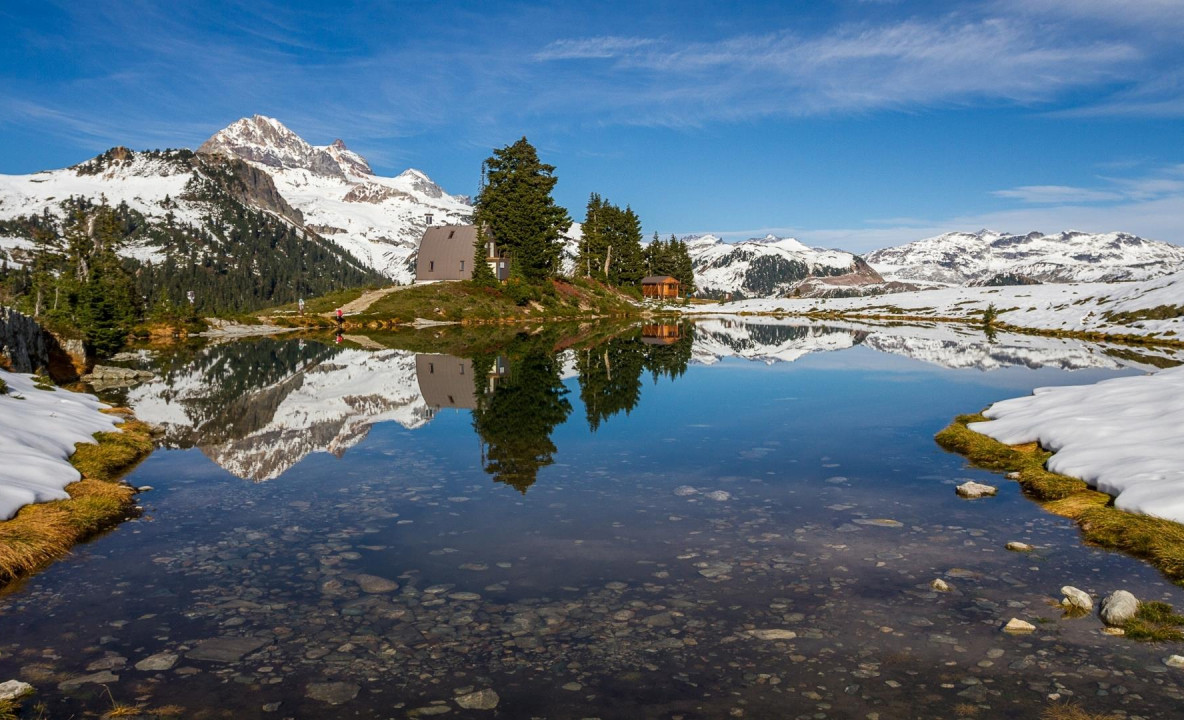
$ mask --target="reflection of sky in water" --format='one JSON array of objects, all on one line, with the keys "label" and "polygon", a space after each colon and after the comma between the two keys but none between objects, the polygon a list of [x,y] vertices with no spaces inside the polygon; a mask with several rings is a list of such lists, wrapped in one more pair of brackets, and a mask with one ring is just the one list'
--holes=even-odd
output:
[{"label": "reflection of sky in water", "polygon": [[[453,697],[466,688],[494,688],[506,717],[720,717],[741,706],[749,717],[812,714],[852,717],[946,717],[957,702],[981,705],[983,716],[1037,716],[1060,683],[1095,709],[1170,718],[1182,688],[1175,676],[1145,673],[1164,652],[1100,636],[1096,620],[1059,621],[1044,601],[1067,582],[1098,594],[1122,585],[1142,597],[1184,601],[1182,593],[1135,559],[1082,547],[1074,528],[1022,498],[1016,486],[940,450],[931,437],[954,416],[1041,385],[1090,382],[1126,371],[1037,369],[957,370],[856,344],[846,349],[803,353],[794,363],[722,358],[654,378],[633,335],[614,345],[573,346],[557,361],[528,342],[476,357],[464,367],[485,378],[504,360],[506,370],[485,394],[426,415],[397,414],[424,398],[404,390],[416,377],[416,357],[381,367],[411,368],[406,380],[380,398],[339,393],[357,417],[337,417],[268,483],[247,483],[213,464],[220,455],[197,431],[171,430],[199,448],[158,451],[130,479],[158,489],[141,496],[149,517],[125,525],[36,577],[0,604],[0,677],[15,677],[31,662],[22,650],[46,651],[51,672],[80,675],[112,653],[127,660],[106,683],[118,698],[145,695],[192,709],[210,705],[251,714],[270,702],[283,702],[281,716],[388,717],[437,701],[458,712]],[[267,429],[285,413],[282,367],[269,374],[255,367],[264,382],[234,398],[243,413],[260,412],[244,438],[218,436],[219,447],[290,436]],[[525,489],[493,481],[487,467],[492,445],[538,460],[541,442],[554,448]],[[249,636],[265,642],[257,654],[220,664],[188,657],[204,638]],[[96,694],[57,692],[55,679],[39,695],[61,714],[101,708]],[[550,420],[528,418],[540,384],[496,408],[489,393],[509,393],[525,377],[542,378]],[[356,698],[338,707],[305,697],[308,684],[326,680],[356,686]],[[175,653],[196,674],[144,674],[130,665],[156,652]],[[956,498],[952,483],[965,476],[999,485],[1000,497],[973,503]],[[998,628],[1012,616],[1050,621],[1023,640],[1000,635]],[[1123,670],[1126,693],[1096,696],[1098,678]],[[398,591],[372,594],[359,589],[366,574],[396,581]],[[345,427],[352,442],[339,457],[322,451]],[[947,577],[956,592],[938,596],[927,589],[933,577]],[[1038,546],[1031,556],[1002,550],[1011,539]],[[753,630],[792,631],[790,640],[757,640]],[[322,360],[328,374],[347,369],[340,354]],[[518,446],[512,430],[544,434]],[[208,424],[221,410],[192,414]],[[474,427],[481,412],[495,428]],[[681,367],[678,350],[664,367]]]}]

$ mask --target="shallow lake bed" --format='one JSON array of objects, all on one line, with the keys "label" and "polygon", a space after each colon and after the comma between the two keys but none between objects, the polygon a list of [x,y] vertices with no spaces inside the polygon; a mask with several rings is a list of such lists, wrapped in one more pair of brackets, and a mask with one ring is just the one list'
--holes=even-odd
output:
[{"label": "shallow lake bed", "polygon": [[[0,597],[0,677],[31,681],[53,716],[110,710],[112,703],[184,707],[186,717],[336,717],[481,716],[492,706],[503,717],[1033,717],[1052,702],[1073,701],[1092,711],[1169,718],[1184,698],[1184,675],[1161,660],[1179,649],[1105,636],[1096,617],[1061,618],[1059,587],[1073,584],[1097,597],[1117,588],[1184,607],[1184,593],[1137,559],[1082,546],[1073,524],[1045,513],[1002,477],[970,468],[931,441],[952,416],[1043,385],[1079,383],[1147,369],[1094,346],[1038,338],[960,339],[925,331],[708,320],[692,325],[619,329],[573,345],[548,334],[522,335],[473,355],[360,349],[285,338],[209,347],[162,367],[157,381],[128,391],[126,399],[145,419],[167,427],[166,444],[128,479],[156,489],[140,497],[147,512]],[[960,500],[953,487],[968,478],[1000,487],[995,499]],[[1001,632],[1012,616],[1037,625],[1030,635]],[[1031,553],[1008,552],[1011,540],[1035,546]],[[936,577],[952,586],[946,594],[929,587]]]}]

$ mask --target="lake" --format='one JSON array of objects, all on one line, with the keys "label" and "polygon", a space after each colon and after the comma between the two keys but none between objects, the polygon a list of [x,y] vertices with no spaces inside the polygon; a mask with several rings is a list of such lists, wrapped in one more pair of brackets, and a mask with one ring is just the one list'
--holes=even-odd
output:
[{"label": "lake", "polygon": [[[102,392],[163,429],[162,446],[128,477],[130,484],[153,487],[139,496],[144,513],[0,596],[0,680],[19,677],[34,684],[50,718],[107,712],[117,703],[199,718],[395,718],[431,716],[537,718],[1031,718],[1056,701],[1143,719],[1179,717],[1184,675],[1161,661],[1178,649],[1105,636],[1096,617],[1065,619],[1056,605],[1066,584],[1100,596],[1119,588],[1184,607],[1184,592],[1135,558],[1084,546],[1075,527],[1024,498],[1015,484],[942,451],[931,438],[956,415],[1048,385],[1087,383],[1180,362],[1168,353],[946,327],[827,326],[769,319],[704,318],[691,322],[534,328],[526,332],[439,328],[386,335],[262,339],[145,353],[139,365],[158,373],[147,385]],[[999,486],[995,498],[967,501],[953,491],[966,478]],[[1038,625],[1031,635],[1006,635],[1000,629],[1013,616]],[[1004,550],[1010,540],[1034,545],[1031,554]],[[937,577],[953,586],[947,594],[930,589]]]}]

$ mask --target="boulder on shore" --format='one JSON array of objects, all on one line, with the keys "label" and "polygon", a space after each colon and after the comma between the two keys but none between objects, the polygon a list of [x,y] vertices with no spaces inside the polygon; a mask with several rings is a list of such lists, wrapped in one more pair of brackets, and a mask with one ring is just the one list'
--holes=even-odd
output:
[{"label": "boulder on shore", "polygon": [[1138,610],[1140,604],[1133,594],[1125,590],[1119,590],[1112,593],[1101,602],[1100,611],[1101,620],[1110,626],[1121,626],[1133,619]]}]

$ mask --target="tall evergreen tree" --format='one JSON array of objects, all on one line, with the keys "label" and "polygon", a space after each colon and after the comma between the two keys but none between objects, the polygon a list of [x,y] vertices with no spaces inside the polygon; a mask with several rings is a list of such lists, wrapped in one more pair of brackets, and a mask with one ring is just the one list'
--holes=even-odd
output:
[{"label": "tall evergreen tree", "polygon": [[540,162],[535,148],[523,137],[512,145],[494,150],[492,156],[486,160],[487,182],[477,199],[475,217],[477,224],[487,230],[502,249],[509,252],[512,273],[536,284],[554,276],[559,266],[562,234],[571,224],[567,211],[554,202],[551,193],[557,181],[554,166]]}]

